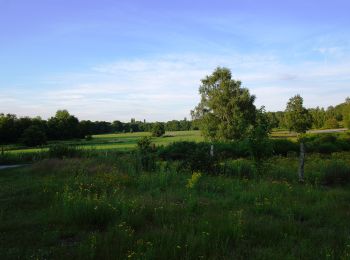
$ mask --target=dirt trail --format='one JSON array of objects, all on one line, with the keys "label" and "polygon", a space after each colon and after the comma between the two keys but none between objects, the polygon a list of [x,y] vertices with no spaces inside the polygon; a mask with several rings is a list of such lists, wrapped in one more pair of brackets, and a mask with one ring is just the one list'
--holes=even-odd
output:
[{"label": "dirt trail", "polygon": [[25,165],[22,164],[18,164],[20,165],[0,165],[0,170],[12,168],[15,168],[20,167]]}]

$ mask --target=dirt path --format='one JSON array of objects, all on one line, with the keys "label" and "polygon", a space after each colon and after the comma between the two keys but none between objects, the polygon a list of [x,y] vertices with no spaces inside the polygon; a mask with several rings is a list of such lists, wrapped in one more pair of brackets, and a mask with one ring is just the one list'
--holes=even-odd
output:
[{"label": "dirt path", "polygon": [[12,168],[16,168],[19,167],[24,166],[24,164],[21,164],[17,165],[0,165],[0,170]]}]

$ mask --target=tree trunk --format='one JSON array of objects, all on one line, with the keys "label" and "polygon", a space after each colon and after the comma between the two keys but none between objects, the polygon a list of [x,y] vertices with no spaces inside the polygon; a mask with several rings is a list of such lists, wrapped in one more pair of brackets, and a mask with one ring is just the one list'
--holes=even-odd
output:
[{"label": "tree trunk", "polygon": [[303,141],[301,141],[300,144],[300,150],[299,167],[299,180],[300,182],[304,182],[304,171],[305,155],[305,149]]},{"label": "tree trunk", "polygon": [[4,154],[4,147],[2,145],[1,150],[1,155],[3,158]]}]

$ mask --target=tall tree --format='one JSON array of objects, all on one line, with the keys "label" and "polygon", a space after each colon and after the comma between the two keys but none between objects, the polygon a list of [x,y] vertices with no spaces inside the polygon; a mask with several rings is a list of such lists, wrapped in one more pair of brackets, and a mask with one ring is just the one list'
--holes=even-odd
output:
[{"label": "tall tree", "polygon": [[255,96],[250,94],[248,89],[241,86],[241,82],[232,79],[232,77],[230,69],[218,67],[211,75],[201,80],[201,85],[199,88],[199,92],[201,96],[201,101],[191,113],[193,119],[201,119],[201,130],[204,136],[212,140],[237,140],[246,137],[249,132],[250,127],[254,125],[256,113],[256,108],[254,104]]},{"label": "tall tree", "polygon": [[84,137],[80,135],[82,134],[80,130],[79,121],[75,116],[68,114],[70,113],[66,110],[58,110],[56,113],[55,117],[51,117],[48,121],[48,129],[49,135],[51,139],[59,139],[61,140],[66,139],[77,138]]},{"label": "tall tree", "polygon": [[287,104],[285,112],[285,118],[286,124],[289,130],[297,133],[300,144],[300,151],[299,174],[299,179],[302,183],[304,180],[304,170],[305,154],[305,150],[303,138],[303,134],[309,129],[311,128],[312,124],[312,118],[307,109],[303,105],[303,98],[299,95],[297,95],[291,98],[290,98]]}]

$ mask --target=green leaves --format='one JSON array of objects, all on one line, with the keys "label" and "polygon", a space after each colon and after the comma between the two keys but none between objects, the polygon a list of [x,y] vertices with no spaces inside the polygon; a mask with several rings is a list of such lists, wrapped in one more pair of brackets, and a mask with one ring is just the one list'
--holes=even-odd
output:
[{"label": "green leaves", "polygon": [[297,95],[291,98],[290,98],[285,111],[285,116],[286,124],[288,128],[290,131],[294,131],[298,133],[304,133],[309,129],[311,128],[312,122],[312,118],[307,109],[303,107],[303,98],[299,95]]},{"label": "green leaves", "polygon": [[195,109],[195,110],[191,112],[193,118],[201,119],[202,125],[202,131],[204,136],[212,140],[238,140],[243,138],[248,134],[249,128],[255,123],[256,108],[254,104],[255,96],[250,94],[248,89],[241,87],[241,82],[232,79],[231,71],[226,68],[222,68],[218,67],[211,75],[202,80],[202,84],[199,89],[199,92],[201,96],[201,101]]}]

